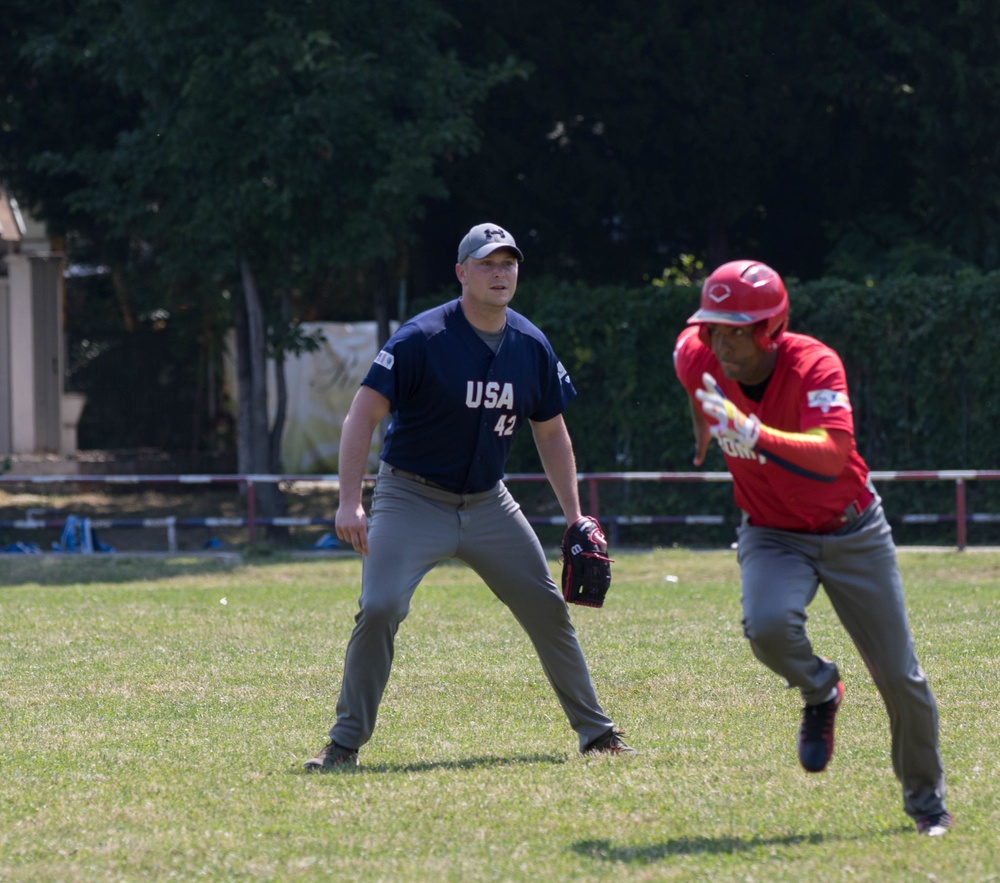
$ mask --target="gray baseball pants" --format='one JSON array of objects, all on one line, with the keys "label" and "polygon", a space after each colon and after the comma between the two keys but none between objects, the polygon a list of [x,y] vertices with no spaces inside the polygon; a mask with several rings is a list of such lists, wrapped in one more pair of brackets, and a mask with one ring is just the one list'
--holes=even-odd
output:
[{"label": "gray baseball pants", "polygon": [[811,603],[821,582],[836,614],[858,650],[886,706],[890,722],[892,764],[896,776],[902,784],[904,812],[914,818],[943,811],[945,790],[943,768],[938,746],[938,714],[935,699],[917,659],[905,607],[903,586],[890,529],[878,496],[858,520],[835,533],[823,535],[797,533],[743,524],[738,531],[738,556],[742,579],[743,629],[757,659],[799,689],[806,705],[823,701],[840,678],[836,665],[814,654],[805,630],[807,606]]},{"label": "gray baseball pants", "polygon": [[510,610],[528,635],[572,728],[578,735],[581,749],[614,726],[601,708],[566,604],[551,575],[540,541],[503,483],[482,493],[460,494],[433,486],[383,464],[378,475],[369,521],[369,553],[363,563],[359,609],[348,645],[336,721],[329,734],[334,743],[349,748],[359,748],[370,740],[393,660],[395,634],[408,612],[413,593],[425,575],[443,559],[456,558],[467,563]]}]

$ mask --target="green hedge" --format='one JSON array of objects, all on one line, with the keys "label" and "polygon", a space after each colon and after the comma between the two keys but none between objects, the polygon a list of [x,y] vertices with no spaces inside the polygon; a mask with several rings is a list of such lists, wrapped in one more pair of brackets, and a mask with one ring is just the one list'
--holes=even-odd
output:
[{"label": "green hedge", "polygon": [[[818,337],[836,349],[844,361],[850,387],[858,447],[872,470],[994,469],[1000,467],[1000,398],[996,376],[1000,314],[1000,273],[968,273],[946,277],[904,276],[867,284],[830,279],[790,286],[791,329]],[[580,471],[692,471],[693,444],[686,398],[672,370],[672,349],[677,335],[698,304],[698,288],[679,284],[644,288],[592,287],[555,280],[524,279],[514,305],[547,333],[580,394],[565,415],[573,437]],[[602,512],[645,514],[724,512],[731,497],[728,485],[674,485],[667,487],[633,485],[602,489]],[[896,483],[879,486],[889,512],[952,512],[953,483]],[[972,482],[969,486],[970,511],[1000,511],[1000,482]],[[528,432],[517,441],[508,469],[513,472],[541,470]],[[725,471],[720,453],[713,446],[704,469]]]}]

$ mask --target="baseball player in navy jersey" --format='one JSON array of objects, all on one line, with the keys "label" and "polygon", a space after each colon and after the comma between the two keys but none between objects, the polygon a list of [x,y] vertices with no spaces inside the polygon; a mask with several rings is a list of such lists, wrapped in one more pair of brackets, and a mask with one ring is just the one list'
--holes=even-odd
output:
[{"label": "baseball player in navy jersey", "polygon": [[[516,291],[521,254],[512,235],[493,223],[474,226],[459,244],[456,271],[462,296],[408,320],[387,342],[368,371],[344,421],[339,458],[340,499],[336,517],[336,535],[364,556],[359,611],[347,649],[341,690],[329,743],[304,765],[310,772],[356,767],[359,749],[370,740],[392,663],[395,635],[419,583],[442,559],[456,558],[467,563],[510,610],[531,639],[546,674],[585,754],[635,754],[600,705],[563,595],[554,581],[538,538],[501,479],[512,442],[525,423],[529,424],[543,467],[569,525],[581,517],[573,447],[561,413],[577,393],[542,331],[508,306]],[[362,480],[374,430],[389,415],[369,518],[362,505]]]},{"label": "baseball player in navy jersey", "polygon": [[787,332],[788,297],[780,275],[764,264],[743,259],[721,265],[703,284],[700,307],[677,340],[674,356],[676,373],[689,395],[696,447],[694,465],[701,465],[712,437],[720,444],[733,479],[735,501],[744,514],[738,534],[744,633],[756,657],[800,692],[805,705],[798,740],[799,759],[806,772],[822,773],[834,753],[834,721],[845,694],[836,663],[815,654],[805,629],[806,609],[822,584],[835,612],[857,648],[887,708],[890,723],[892,764],[903,790],[903,807],[922,835],[942,836],[953,823],[944,803],[945,784],[938,744],[938,714],[935,700],[915,654],[891,531],[865,463],[855,447],[851,407],[843,364],[835,352],[812,337]]}]

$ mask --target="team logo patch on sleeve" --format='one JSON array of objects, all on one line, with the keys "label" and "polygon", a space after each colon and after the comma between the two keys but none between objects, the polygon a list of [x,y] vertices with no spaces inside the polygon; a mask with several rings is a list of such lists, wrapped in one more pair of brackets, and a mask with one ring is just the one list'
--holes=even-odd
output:
[{"label": "team logo patch on sleeve", "polygon": [[809,407],[818,408],[825,414],[834,408],[841,408],[851,411],[850,403],[846,393],[838,391],[830,390],[816,390],[807,392],[807,402]]},{"label": "team logo patch on sleeve", "polygon": [[392,369],[394,362],[394,356],[385,350],[381,350],[375,358],[374,362],[388,370]]},{"label": "team logo patch on sleeve", "polygon": [[561,362],[557,362],[557,367],[558,375],[560,382],[564,381],[569,382],[569,377],[568,373],[564,367]]}]

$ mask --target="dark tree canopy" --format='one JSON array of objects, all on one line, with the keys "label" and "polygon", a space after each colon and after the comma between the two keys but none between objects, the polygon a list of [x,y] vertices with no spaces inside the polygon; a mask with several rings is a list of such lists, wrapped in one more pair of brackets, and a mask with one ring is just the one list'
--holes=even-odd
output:
[{"label": "dark tree canopy", "polygon": [[450,200],[436,208],[430,242],[451,217],[491,217],[525,236],[533,269],[588,281],[634,284],[657,276],[683,252],[713,263],[747,253],[771,261],[792,276],[812,279],[831,271],[857,276],[898,267],[936,271],[967,263],[987,269],[997,266],[1000,144],[1000,10],[985,0],[958,4],[834,0],[821,4],[744,0],[656,3],[537,3],[515,0],[484,24],[469,4],[447,4],[474,38],[463,45],[469,57],[513,52],[534,66],[530,78],[500,87],[477,114],[484,136],[480,153],[449,168]]},{"label": "dark tree canopy", "polygon": [[418,292],[450,282],[453,244],[468,226],[487,217],[504,223],[525,240],[535,269],[591,282],[640,283],[689,252],[709,262],[751,252],[802,278],[881,271],[894,264],[939,269],[962,262],[988,269],[1000,264],[997,228],[1000,199],[1000,8],[986,0],[969,0],[955,7],[922,0],[831,0],[819,5],[749,0],[584,3],[511,1],[497,14],[454,0],[396,0],[379,5],[379,13],[339,0],[293,4],[184,0],[171,4],[86,0],[76,3],[13,1],[2,40],[0,176],[58,227],[108,234],[108,219],[156,244],[167,262],[203,275],[250,247],[287,282],[289,252],[316,311],[351,309],[336,297],[369,261],[380,260]]},{"label": "dark tree canopy", "polygon": [[120,323],[128,332],[168,320],[196,339],[215,338],[233,321],[232,305],[254,308],[272,352],[295,351],[300,320],[387,320],[420,300],[454,288],[455,245],[469,226],[489,219],[512,229],[528,259],[526,281],[548,275],[572,284],[640,287],[682,266],[688,276],[732,257],[753,256],[774,264],[789,280],[878,278],[894,272],[949,274],[965,266],[990,271],[1000,264],[1000,6],[990,0],[943,4],[929,0],[833,0],[811,5],[786,0],[510,1],[501,9],[455,0],[384,0],[375,7],[346,0],[175,0],[7,0],[0,42],[0,182],[69,244],[71,255],[110,267],[108,285],[78,286],[69,299],[95,328]]}]

